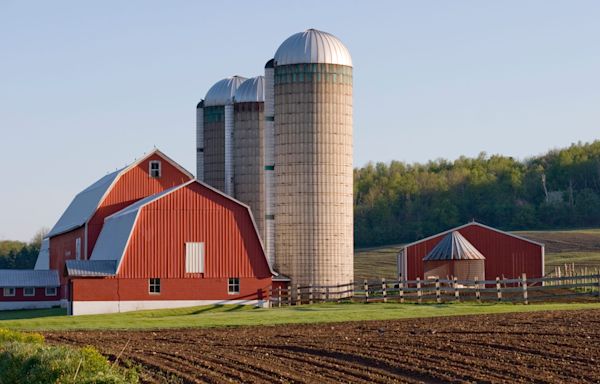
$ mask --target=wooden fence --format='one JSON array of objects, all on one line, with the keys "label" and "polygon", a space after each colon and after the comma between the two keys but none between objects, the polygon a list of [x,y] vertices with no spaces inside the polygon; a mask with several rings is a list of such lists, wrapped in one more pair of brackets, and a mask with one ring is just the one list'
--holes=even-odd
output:
[{"label": "wooden fence", "polygon": [[270,289],[269,295],[271,307],[277,307],[318,303],[347,301],[368,303],[373,302],[389,302],[439,303],[457,301],[500,302],[520,302],[527,304],[532,301],[544,301],[589,300],[600,299],[600,273],[587,275],[577,274],[566,276],[552,276],[528,279],[525,274],[518,278],[497,277],[493,280],[459,280],[455,278],[450,279],[404,280],[400,278],[394,281],[386,280],[356,282],[342,285],[322,286],[290,286]]}]

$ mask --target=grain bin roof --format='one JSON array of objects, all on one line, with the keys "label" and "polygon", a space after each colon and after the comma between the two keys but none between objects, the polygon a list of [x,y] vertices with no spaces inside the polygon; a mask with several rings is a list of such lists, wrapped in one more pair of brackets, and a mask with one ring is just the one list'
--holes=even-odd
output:
[{"label": "grain bin roof", "polygon": [[485,260],[485,258],[472,244],[457,231],[453,231],[445,236],[423,259],[423,261],[444,260]]},{"label": "grain bin roof", "polygon": [[60,286],[58,272],[55,270],[19,270],[12,269],[8,270],[0,270],[0,287],[56,287]]},{"label": "grain bin roof", "polygon": [[233,103],[233,98],[237,89],[246,79],[245,77],[237,76],[233,76],[221,80],[215,83],[208,91],[203,102],[205,107],[212,106],[221,106]]},{"label": "grain bin roof", "polygon": [[265,99],[264,94],[264,76],[258,76],[245,80],[237,89],[235,95],[235,103],[248,102],[264,102]]},{"label": "grain bin roof", "polygon": [[297,33],[291,36],[282,43],[276,52],[274,58],[276,65],[284,65],[306,63],[325,63],[352,66],[352,61],[351,56],[346,46],[336,37],[326,32],[313,29],[309,29],[303,32]]}]

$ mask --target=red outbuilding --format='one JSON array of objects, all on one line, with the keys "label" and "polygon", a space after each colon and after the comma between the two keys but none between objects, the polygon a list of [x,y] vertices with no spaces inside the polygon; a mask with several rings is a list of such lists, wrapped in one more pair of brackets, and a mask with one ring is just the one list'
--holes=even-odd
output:
[{"label": "red outbuilding", "polygon": [[[480,274],[479,278],[492,279],[496,277],[515,278],[519,277],[525,272],[529,278],[544,277],[544,245],[540,243],[506,232],[476,222],[472,222],[467,224],[421,240],[414,242],[403,247],[398,254],[398,273],[406,280],[424,279],[441,270],[452,270],[449,266],[445,267],[441,265],[445,262],[456,263],[456,257],[436,257],[436,250],[444,248],[442,242],[457,242],[456,239],[462,239],[457,246],[462,247],[476,247],[470,252],[457,252],[461,254],[475,255],[479,253],[479,257],[466,257],[471,265],[469,271],[463,271],[465,276]],[[484,265],[484,274],[475,272],[480,269],[479,264]],[[449,250],[446,254],[450,255],[453,251]],[[438,276],[443,279],[447,276]],[[453,232],[459,232],[452,236]]]},{"label": "red outbuilding", "polygon": [[[160,151],[156,149],[128,166],[106,175],[85,189],[76,196],[55,225],[48,234],[49,242],[45,243],[36,263],[35,270],[46,269],[64,271],[65,260],[86,260],[92,254],[106,217],[144,198],[194,179],[193,175],[184,169]],[[68,296],[66,280],[61,272],[60,277],[61,285],[59,295],[63,302]]]},{"label": "red outbuilding", "polygon": [[89,260],[67,260],[66,273],[70,283],[70,313],[75,315],[84,314],[118,312],[143,309],[166,308],[223,303],[232,304],[261,304],[265,301],[275,273],[270,268],[253,218],[248,206],[205,184],[194,180],[145,198],[107,217]]}]

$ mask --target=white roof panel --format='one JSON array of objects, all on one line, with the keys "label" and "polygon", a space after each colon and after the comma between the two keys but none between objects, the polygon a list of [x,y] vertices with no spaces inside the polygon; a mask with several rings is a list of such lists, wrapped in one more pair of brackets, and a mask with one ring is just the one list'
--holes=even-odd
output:
[{"label": "white roof panel", "polygon": [[69,231],[82,226],[89,220],[96,210],[103,197],[122,170],[121,169],[107,175],[102,178],[81,192],[76,196],[50,232],[48,233],[48,237],[52,237]]},{"label": "white roof panel", "polygon": [[326,32],[313,29],[309,29],[303,32],[297,33],[291,36],[282,43],[276,52],[274,58],[276,65],[285,65],[305,63],[325,63],[349,66],[352,67],[352,60],[348,49],[338,38]]},{"label": "white roof panel", "polygon": [[34,270],[48,270],[49,268],[49,239],[45,237],[42,241],[40,249],[34,268]]}]

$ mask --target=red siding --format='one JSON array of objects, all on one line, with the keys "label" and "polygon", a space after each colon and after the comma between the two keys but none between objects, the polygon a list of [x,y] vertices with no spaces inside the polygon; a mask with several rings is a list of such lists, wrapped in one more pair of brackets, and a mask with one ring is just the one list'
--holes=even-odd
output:
[{"label": "red siding", "polygon": [[[180,185],[192,179],[158,154],[154,154],[136,166],[129,170],[118,179],[115,184],[100,205],[88,224],[88,257],[91,256],[94,247],[102,228],[105,218],[141,199],[175,186]],[[149,161],[157,160],[161,161],[161,178],[153,178],[149,176]]]},{"label": "red siding", "polygon": [[49,253],[50,257],[49,262],[49,269],[58,271],[61,286],[59,290],[61,298],[67,298],[66,283],[66,278],[64,275],[64,269],[65,261],[67,260],[76,258],[76,239],[81,237],[82,257],[84,252],[83,247],[85,230],[83,227],[51,238],[50,241],[50,249]]},{"label": "red siding", "polygon": [[17,301],[54,301],[59,300],[59,291],[57,288],[57,295],[51,296],[45,296],[45,288],[36,287],[34,296],[24,296],[23,291],[24,293],[24,288],[15,288],[15,296],[3,296],[3,290],[4,289],[0,288],[0,301],[6,302]]},{"label": "red siding", "polygon": [[161,294],[149,294],[148,289],[148,279],[124,279],[104,278],[84,279],[86,278],[73,279],[73,301],[98,301],[127,300],[223,300],[227,299],[236,300],[258,300],[267,298],[271,277],[262,279],[248,278],[240,278],[240,294],[234,295],[228,295],[228,278],[196,278],[174,279],[161,279]]},{"label": "red siding", "polygon": [[[486,257],[485,264],[486,279],[491,280],[498,276],[509,278],[517,277],[525,272],[529,278],[542,277],[543,251],[542,246],[502,233],[474,224],[472,224],[457,230]],[[407,260],[407,279],[413,280],[417,277],[424,278],[423,259],[445,235],[440,235],[430,239],[410,246],[406,248]]]},{"label": "red siding", "polygon": [[192,183],[142,208],[119,272],[119,277],[134,278],[160,277],[165,278],[182,278],[191,276],[185,273],[185,242],[205,242],[205,278],[217,278],[232,277],[249,278],[256,277],[262,279],[271,277],[271,273],[265,258],[259,239],[247,208],[198,183]]}]

